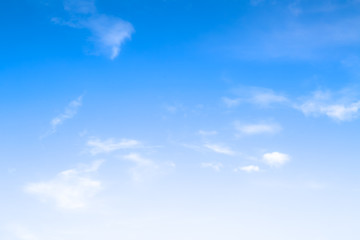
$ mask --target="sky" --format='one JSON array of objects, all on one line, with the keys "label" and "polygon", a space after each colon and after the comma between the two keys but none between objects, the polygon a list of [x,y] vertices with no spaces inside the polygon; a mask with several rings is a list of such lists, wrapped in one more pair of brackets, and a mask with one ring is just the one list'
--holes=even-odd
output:
[{"label": "sky", "polygon": [[360,218],[360,149],[358,145],[360,138],[360,1],[356,0],[207,0],[15,0],[2,2],[0,9],[0,184],[0,239],[7,240],[143,240],[219,240],[290,240],[357,240],[360,236],[358,225]]}]

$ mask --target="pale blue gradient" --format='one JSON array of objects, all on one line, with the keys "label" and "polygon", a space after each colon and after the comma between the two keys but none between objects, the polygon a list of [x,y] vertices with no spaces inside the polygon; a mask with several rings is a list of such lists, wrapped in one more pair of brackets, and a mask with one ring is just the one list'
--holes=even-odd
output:
[{"label": "pale blue gradient", "polygon": [[0,109],[2,113],[0,121],[0,187],[2,191],[0,202],[0,240],[74,240],[83,239],[162,240],[175,239],[318,240],[359,239],[360,201],[359,171],[360,59],[360,5],[359,1],[313,1],[231,0],[221,1],[139,0],[129,1],[18,0],[3,2],[0,11]]}]

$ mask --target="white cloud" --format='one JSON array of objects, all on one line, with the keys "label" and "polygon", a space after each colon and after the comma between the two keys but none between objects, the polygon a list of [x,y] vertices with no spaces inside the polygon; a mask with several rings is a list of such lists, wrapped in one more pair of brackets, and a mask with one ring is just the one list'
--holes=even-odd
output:
[{"label": "white cloud", "polygon": [[202,164],[201,162],[201,167],[204,168],[211,168],[216,171],[220,171],[223,166],[221,163],[213,163],[203,162]]},{"label": "white cloud", "polygon": [[130,149],[134,148],[142,146],[141,145],[140,141],[129,139],[121,139],[120,141],[116,141],[113,139],[108,139],[104,141],[101,140],[96,138],[92,138],[88,140],[87,144],[90,148],[89,152],[93,155],[95,155],[103,153],[109,153],[122,149]]},{"label": "white cloud", "polygon": [[213,144],[206,144],[203,146],[217,153],[228,155],[235,155],[235,152],[229,148],[221,145]]},{"label": "white cloud", "polygon": [[359,117],[360,101],[352,101],[341,96],[337,99],[334,100],[333,97],[334,94],[330,92],[316,91],[318,92],[314,92],[312,96],[299,105],[295,107],[301,111],[307,116],[311,115],[314,116],[325,115],[333,119],[340,121],[349,121]]},{"label": "white cloud", "polygon": [[249,165],[249,166],[240,167],[233,170],[236,172],[240,171],[244,171],[250,173],[255,172],[259,172],[260,170],[261,169],[257,166],[253,165]]},{"label": "white cloud", "polygon": [[103,160],[99,160],[94,162],[89,166],[84,166],[80,168],[71,169],[61,172],[53,179],[49,181],[32,183],[27,184],[25,187],[25,192],[38,196],[42,200],[53,200],[59,208],[70,209],[77,209],[86,207],[89,200],[101,190],[101,182],[93,179],[90,175],[98,170],[98,169],[103,162]]},{"label": "white cloud", "polygon": [[78,98],[70,102],[67,107],[66,107],[64,112],[59,115],[51,120],[50,124],[51,128],[47,133],[40,137],[43,138],[56,132],[58,127],[58,126],[62,125],[65,121],[72,118],[77,114],[78,110],[78,109],[82,104],[82,100],[83,96],[79,96]]},{"label": "white cloud", "polygon": [[222,100],[225,105],[230,108],[233,107],[235,107],[239,105],[242,101],[240,98],[233,98],[223,97]]},{"label": "white cloud", "polygon": [[253,91],[252,95],[249,100],[252,103],[263,106],[268,106],[275,103],[284,103],[288,101],[288,100],[285,96],[278,94],[277,94],[273,91],[269,89],[260,89]]},{"label": "white cloud", "polygon": [[263,123],[255,124],[242,124],[239,122],[235,122],[235,129],[241,133],[244,134],[251,135],[267,133],[270,134],[278,132],[281,130],[281,126],[280,126],[277,124],[267,124]]},{"label": "white cloud", "polygon": [[89,30],[92,34],[90,40],[94,42],[97,48],[98,53],[107,55],[111,59],[115,59],[118,55],[125,40],[130,39],[134,29],[131,23],[124,21],[119,18],[97,13],[97,10],[93,1],[87,0],[67,0],[65,3],[65,10],[72,14],[72,19],[69,21],[64,21],[58,18],[54,18],[51,20],[55,23],[65,25],[76,28],[84,28]]},{"label": "white cloud", "polygon": [[263,160],[267,165],[275,167],[279,167],[283,165],[289,161],[290,160],[290,156],[286,154],[278,152],[273,152],[271,153],[267,153],[263,155]]},{"label": "white cloud", "polygon": [[123,156],[123,158],[130,161],[136,165],[130,169],[130,172],[134,181],[140,182],[144,180],[144,178],[154,175],[159,167],[159,166],[149,159],[147,159],[136,153],[130,153],[130,154]]},{"label": "white cloud", "polygon": [[253,87],[240,87],[242,88],[235,89],[233,90],[236,95],[242,97],[231,98],[227,97],[223,97],[222,100],[225,105],[230,108],[233,107],[240,105],[240,103],[248,103],[257,105],[263,107],[268,107],[274,104],[284,104],[288,102],[288,98],[281,94],[277,93],[270,89],[265,88]]}]

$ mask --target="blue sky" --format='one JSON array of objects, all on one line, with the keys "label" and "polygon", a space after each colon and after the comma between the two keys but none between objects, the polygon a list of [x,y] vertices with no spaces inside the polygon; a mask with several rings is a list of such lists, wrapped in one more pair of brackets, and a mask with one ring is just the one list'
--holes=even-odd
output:
[{"label": "blue sky", "polygon": [[0,122],[1,196],[0,238],[5,240],[152,239],[216,239],[283,240],[312,239],[316,240],[359,239],[360,233],[357,223],[360,219],[359,154],[360,78],[360,2],[356,0],[321,1],[231,0],[222,1],[136,0],[129,1],[91,0],[16,0],[2,3],[0,10],[0,108],[2,113]]}]

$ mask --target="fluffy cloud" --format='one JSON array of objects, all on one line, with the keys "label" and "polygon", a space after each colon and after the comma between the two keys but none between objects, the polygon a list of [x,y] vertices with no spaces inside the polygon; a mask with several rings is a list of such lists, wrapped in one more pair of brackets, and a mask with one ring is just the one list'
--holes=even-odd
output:
[{"label": "fluffy cloud", "polygon": [[308,115],[315,116],[324,115],[329,117],[335,120],[342,121],[349,121],[354,119],[358,117],[359,113],[360,105],[360,101],[356,101],[347,99],[343,96],[338,96],[338,99],[334,99],[334,93],[321,91],[315,91],[312,96],[308,98],[301,104],[296,106],[296,108],[303,112],[305,115],[310,116]]},{"label": "fluffy cloud", "polygon": [[258,134],[269,133],[267,134],[275,133],[281,130],[281,127],[277,124],[267,124],[263,123],[255,124],[242,124],[239,122],[235,122],[235,126],[236,130],[243,134],[252,135]]},{"label": "fluffy cloud", "polygon": [[261,169],[257,166],[253,165],[249,165],[249,166],[240,167],[233,170],[236,172],[240,171],[244,171],[250,173],[255,172],[259,172],[260,170]]},{"label": "fluffy cloud", "polygon": [[65,21],[58,18],[53,18],[52,21],[57,24],[66,25],[75,28],[84,28],[89,30],[92,35],[90,39],[94,42],[97,49],[96,52],[107,56],[111,59],[115,59],[118,55],[124,42],[129,39],[134,31],[133,27],[130,23],[116,17],[109,16],[104,14],[99,14],[95,6],[94,1],[86,0],[67,0],[65,3],[65,10],[69,12],[72,17],[70,21]]},{"label": "fluffy cloud", "polygon": [[117,141],[113,139],[108,139],[103,141],[99,139],[96,138],[92,138],[88,140],[87,145],[91,149],[89,150],[92,155],[95,155],[103,153],[109,153],[122,149],[130,149],[134,148],[142,146],[141,145],[140,141],[129,139],[122,139],[118,141]]},{"label": "fluffy cloud", "polygon": [[277,167],[279,167],[283,165],[289,161],[290,160],[290,156],[286,154],[278,152],[273,152],[271,153],[267,153],[263,155],[263,161],[270,166]]},{"label": "fluffy cloud", "polygon": [[30,183],[25,186],[25,192],[38,196],[42,200],[53,200],[59,208],[70,209],[77,209],[86,207],[89,200],[101,190],[101,182],[92,178],[91,174],[97,171],[103,162],[102,159],[98,161],[94,161],[90,166],[85,166],[60,172],[55,178],[49,181]]},{"label": "fluffy cloud", "polygon": [[215,144],[205,144],[204,147],[206,147],[208,149],[212,150],[214,152],[227,155],[235,155],[235,152],[229,148],[227,147]]},{"label": "fluffy cloud", "polygon": [[216,171],[220,171],[220,169],[224,166],[220,163],[213,163],[203,162],[202,164],[201,162],[201,167],[204,168],[211,168]]}]

